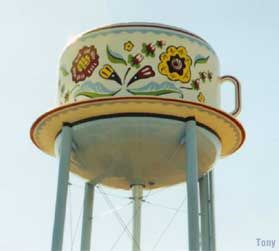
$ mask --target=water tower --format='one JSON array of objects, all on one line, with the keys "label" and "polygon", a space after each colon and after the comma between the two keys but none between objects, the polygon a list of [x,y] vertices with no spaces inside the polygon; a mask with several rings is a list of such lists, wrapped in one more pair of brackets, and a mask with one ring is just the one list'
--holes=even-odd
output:
[{"label": "water tower", "polygon": [[[215,250],[214,209],[211,171],[216,160],[221,157],[229,156],[240,148],[245,138],[244,129],[235,118],[240,111],[241,104],[239,81],[231,76],[220,76],[218,59],[214,50],[204,39],[183,29],[153,23],[128,23],[103,27],[82,34],[64,50],[59,66],[59,106],[42,115],[36,120],[31,129],[31,137],[35,145],[44,152],[50,155],[59,157],[59,171],[55,215],[52,244],[52,251],[62,251],[69,170],[87,180],[85,187],[81,250],[86,251],[90,250],[93,200],[94,188],[97,183],[114,188],[132,190],[134,208],[133,231],[133,251],[140,251],[141,204],[143,189],[149,190],[169,186],[187,181],[189,251]],[[223,112],[220,105],[220,88],[223,83],[232,83],[235,88],[235,107],[231,113]]]}]

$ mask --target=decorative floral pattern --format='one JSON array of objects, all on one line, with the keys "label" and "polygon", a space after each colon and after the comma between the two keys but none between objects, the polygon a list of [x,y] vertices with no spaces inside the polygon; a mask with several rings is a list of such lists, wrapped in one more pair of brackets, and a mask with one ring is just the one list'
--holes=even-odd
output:
[{"label": "decorative floral pattern", "polygon": [[166,51],[160,55],[160,61],[161,61],[158,66],[158,69],[161,74],[167,76],[169,80],[175,81],[179,81],[182,83],[187,83],[190,81],[191,77],[191,70],[190,68],[192,64],[192,60],[191,58],[187,53],[187,51],[185,47],[179,46],[181,47],[169,46]]},{"label": "decorative floral pattern", "polygon": [[207,77],[209,81],[211,81],[213,77],[213,73],[209,71],[207,73]]},{"label": "decorative floral pattern", "polygon": [[[185,87],[183,86],[179,88],[184,89],[193,90],[197,91],[201,89],[201,85],[206,83],[206,80],[209,80],[209,83],[212,79],[213,75],[213,73],[209,71],[207,72],[206,72],[202,71],[204,72],[199,72],[199,77],[192,80],[191,83],[191,87]],[[202,92],[199,92],[197,96],[197,100],[202,103],[205,103],[205,97]]]},{"label": "decorative floral pattern", "polygon": [[134,56],[130,55],[128,57],[128,63],[133,67],[138,68],[140,67],[140,63],[143,61],[144,57],[142,54],[138,53]]},{"label": "decorative floral pattern", "polygon": [[146,55],[144,56],[151,57],[155,57],[155,52],[156,48],[155,45],[154,45],[151,43],[145,44],[147,43],[143,43],[142,46],[142,53]]},{"label": "decorative floral pattern", "polygon": [[194,63],[194,67],[198,64],[203,64],[207,63],[207,62],[209,58],[209,56],[205,57],[200,55],[197,55],[195,58]]},{"label": "decorative floral pattern", "polygon": [[121,85],[122,84],[121,81],[120,77],[118,75],[111,65],[107,64],[105,65],[104,65],[102,69],[99,71],[99,75],[103,78],[105,79],[109,79],[114,81]]},{"label": "decorative floral pattern", "polygon": [[164,48],[162,47],[166,45],[166,41],[161,40],[157,40],[156,42],[156,46],[161,49]]},{"label": "decorative floral pattern", "polygon": [[155,76],[155,73],[150,65],[146,65],[148,66],[145,66],[138,71],[130,80],[127,85],[128,86],[132,84],[134,82],[140,79],[144,79],[149,78]]},{"label": "decorative floral pattern", "polygon": [[[152,95],[156,96],[170,94],[176,94],[183,99],[183,88],[192,91],[198,91],[196,98],[200,103],[205,103],[206,98],[202,92],[202,85],[212,81],[213,75],[212,71],[199,71],[197,77],[193,78],[191,70],[202,64],[206,64],[210,56],[197,55],[192,59],[185,47],[181,46],[169,45],[166,50],[156,57],[157,52],[163,49],[167,42],[163,40],[158,40],[154,42],[142,42],[140,51],[136,51],[132,54],[124,53],[133,51],[135,44],[130,40],[123,43],[123,47],[122,52],[115,51],[110,45],[107,45],[105,51],[108,61],[99,70],[99,76],[105,80],[110,80],[118,84],[118,88],[112,88],[113,90],[108,89],[102,82],[83,82],[74,86],[71,90],[64,90],[65,85],[60,85],[61,93],[65,103],[72,97],[85,96],[89,98],[93,98],[107,96],[112,96],[119,92],[121,89],[125,89],[130,93],[134,95]],[[99,64],[99,56],[94,45],[86,46],[80,49],[73,62],[71,70],[72,76],[72,80],[76,83],[82,81],[91,76]],[[140,80],[154,77],[154,76],[159,73],[172,81],[176,81],[176,83],[168,81],[157,83],[153,81],[135,88],[133,84]],[[65,66],[60,68],[61,75],[66,78],[69,74]],[[156,63],[158,71],[156,74],[153,68]],[[122,68],[123,75],[116,72]],[[143,64],[148,59],[149,64]],[[150,63],[150,60],[154,60],[154,63]]]},{"label": "decorative floral pattern", "polygon": [[[100,69],[99,74],[101,78],[108,80],[112,80],[116,82],[122,86],[122,88],[126,88],[135,82],[142,79],[150,78],[156,75],[151,65],[146,65],[141,68],[141,64],[144,60],[144,56],[140,53],[136,53],[135,55],[130,54],[126,57],[122,54],[111,49],[109,45],[106,45],[107,58],[110,62],[110,64],[106,64]],[[123,81],[120,77],[117,72],[116,72],[111,64],[114,64],[120,64],[125,65],[126,71],[123,77]],[[130,41],[124,43],[124,50],[129,51],[133,50],[134,44]],[[140,68],[130,79],[127,83],[125,78],[127,78],[132,68]]]},{"label": "decorative floral pattern", "polygon": [[94,45],[93,45],[89,47],[85,46],[81,49],[80,49],[78,54],[74,60],[72,64],[71,72],[72,74],[72,78],[75,83],[77,83],[84,80],[88,77],[91,76],[94,71],[98,65],[99,63],[99,56],[96,49]]},{"label": "decorative floral pattern", "polygon": [[197,98],[198,101],[202,103],[205,103],[205,97],[202,92],[199,92]]},{"label": "decorative floral pattern", "polygon": [[130,41],[128,41],[124,43],[124,50],[128,51],[128,52],[132,51],[132,50],[134,46],[134,44]]},{"label": "decorative floral pattern", "polygon": [[199,78],[193,79],[191,83],[192,89],[197,90],[201,89],[200,88],[201,81],[204,84],[208,78],[209,81],[211,81],[213,76],[212,72],[208,71],[207,73],[203,71],[204,72],[199,72]]},{"label": "decorative floral pattern", "polygon": [[192,89],[197,90],[201,89],[200,88],[200,79],[196,79],[191,82]]}]

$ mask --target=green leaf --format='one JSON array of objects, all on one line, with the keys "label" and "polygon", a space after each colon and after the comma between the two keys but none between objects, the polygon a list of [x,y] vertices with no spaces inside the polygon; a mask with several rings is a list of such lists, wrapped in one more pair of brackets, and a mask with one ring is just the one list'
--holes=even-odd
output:
[{"label": "green leaf", "polygon": [[160,84],[153,82],[151,82],[144,86],[139,88],[127,89],[128,91],[129,92],[135,95],[149,95],[158,96],[172,93],[176,93],[183,97],[183,92],[172,83],[168,82],[164,82]]},{"label": "green leaf", "polygon": [[84,83],[73,92],[75,97],[80,96],[85,96],[91,98],[104,97],[108,96],[112,96],[114,95],[122,89],[115,90],[111,90],[107,88],[101,83],[93,83],[90,81]]},{"label": "green leaf", "polygon": [[119,91],[112,93],[104,93],[88,92],[81,92],[75,95],[76,97],[81,96],[85,96],[89,98],[94,98],[103,97],[116,95],[115,94]]},{"label": "green leaf", "polygon": [[196,64],[204,64],[208,61],[209,57],[209,56],[205,57],[198,57],[195,59],[194,66],[196,66]]},{"label": "green leaf", "polygon": [[60,70],[63,76],[65,77],[65,76],[69,75],[69,73],[64,67],[60,67]]},{"label": "green leaf", "polygon": [[130,53],[128,56],[128,63],[131,64],[133,63],[133,57]]},{"label": "green leaf", "polygon": [[118,64],[122,64],[127,65],[127,62],[126,61],[121,54],[118,53],[111,50],[107,44],[106,50],[108,58],[110,62]]},{"label": "green leaf", "polygon": [[161,90],[146,92],[134,92],[133,90],[129,90],[127,91],[135,95],[146,95],[157,96],[173,93],[180,93],[178,94],[182,95],[181,93],[176,91],[170,90]]},{"label": "green leaf", "polygon": [[65,85],[62,85],[61,88],[61,93],[64,93],[65,89]]},{"label": "green leaf", "polygon": [[147,53],[146,43],[143,43],[142,46],[142,50],[140,51],[144,54]]}]

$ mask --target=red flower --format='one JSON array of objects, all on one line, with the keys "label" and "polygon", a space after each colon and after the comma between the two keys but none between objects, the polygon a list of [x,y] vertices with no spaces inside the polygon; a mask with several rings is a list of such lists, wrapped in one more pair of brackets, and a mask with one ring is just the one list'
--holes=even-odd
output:
[{"label": "red flower", "polygon": [[138,68],[140,67],[140,63],[143,61],[144,57],[142,54],[138,53],[134,56],[130,55],[128,57],[128,61],[131,65],[132,66]]},{"label": "red flower", "polygon": [[192,88],[195,90],[199,90],[200,88],[200,80],[198,79],[194,80],[193,80],[191,84]]},{"label": "red flower", "polygon": [[151,43],[149,43],[149,45],[148,43],[146,47],[149,52],[153,53],[155,50],[155,46]]},{"label": "red flower", "polygon": [[137,54],[136,55],[133,59],[133,64],[136,64],[137,65],[141,63],[144,57],[142,57],[144,56],[139,53]]},{"label": "red flower", "polygon": [[155,45],[154,45],[151,43],[145,44],[147,43],[143,43],[141,52],[145,54],[145,56],[149,57],[149,56],[153,57],[155,56],[155,52],[156,48]]},{"label": "red flower", "polygon": [[88,77],[91,76],[94,71],[98,65],[99,63],[99,56],[96,49],[94,45],[90,46],[91,47],[85,46],[79,50],[79,52],[73,61],[71,70],[72,76],[73,81],[77,83],[84,80]]},{"label": "red flower", "polygon": [[152,68],[152,67],[148,65],[146,66],[145,66],[138,71],[137,74],[139,78],[140,79],[147,78],[151,77],[155,75],[155,73]]},{"label": "red flower", "polygon": [[147,65],[147,66],[142,67],[130,80],[127,85],[128,86],[134,82],[140,79],[143,79],[155,76],[155,72],[153,70],[151,66]]}]

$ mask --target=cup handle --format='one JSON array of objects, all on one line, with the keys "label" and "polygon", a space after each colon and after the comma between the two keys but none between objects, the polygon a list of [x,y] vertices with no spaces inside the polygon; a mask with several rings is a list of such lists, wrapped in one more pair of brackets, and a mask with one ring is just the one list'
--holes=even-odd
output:
[{"label": "cup handle", "polygon": [[221,81],[221,85],[222,84],[227,81],[233,84],[235,88],[235,106],[233,111],[229,113],[233,116],[236,116],[240,113],[241,109],[241,91],[240,82],[234,77],[229,75],[225,75],[220,77]]}]

